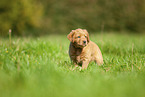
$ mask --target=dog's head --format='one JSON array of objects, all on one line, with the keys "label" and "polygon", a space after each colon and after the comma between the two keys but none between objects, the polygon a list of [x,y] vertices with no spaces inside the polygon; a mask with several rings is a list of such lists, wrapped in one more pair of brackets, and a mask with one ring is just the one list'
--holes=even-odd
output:
[{"label": "dog's head", "polygon": [[88,30],[82,29],[75,29],[77,30],[73,30],[68,34],[67,38],[75,45],[75,47],[79,48],[83,48],[84,47],[88,44],[90,40],[89,39],[89,35],[87,31]]}]

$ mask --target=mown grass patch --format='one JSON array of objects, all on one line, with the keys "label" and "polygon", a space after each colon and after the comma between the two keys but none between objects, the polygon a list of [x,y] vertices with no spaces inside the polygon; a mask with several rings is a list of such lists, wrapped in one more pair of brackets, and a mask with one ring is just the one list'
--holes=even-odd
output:
[{"label": "mown grass patch", "polygon": [[78,96],[78,97],[82,96],[87,97],[95,96],[104,97],[144,97],[145,95],[145,50],[145,35],[130,35],[108,34],[104,34],[103,36],[99,34],[90,35],[90,39],[96,43],[97,43],[101,50],[104,58],[104,65],[98,67],[95,63],[91,62],[87,70],[74,69],[70,61],[68,54],[69,41],[67,40],[66,36],[61,35],[55,36],[53,35],[36,38],[12,38],[12,43],[10,47],[9,40],[1,37],[0,44],[0,96],[3,97],[26,97],[26,96],[30,97],[34,96],[35,97],[45,96],[62,97],[74,97]]}]

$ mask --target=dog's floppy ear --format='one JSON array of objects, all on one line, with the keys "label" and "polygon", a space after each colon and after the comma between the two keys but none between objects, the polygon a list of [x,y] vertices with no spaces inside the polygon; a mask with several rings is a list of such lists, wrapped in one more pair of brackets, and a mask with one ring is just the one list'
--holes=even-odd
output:
[{"label": "dog's floppy ear", "polygon": [[85,29],[82,30],[87,34],[87,41],[89,42],[90,41],[89,36],[89,34],[87,30]]},{"label": "dog's floppy ear", "polygon": [[73,29],[67,36],[68,39],[72,42],[73,41],[73,37],[74,31]]}]

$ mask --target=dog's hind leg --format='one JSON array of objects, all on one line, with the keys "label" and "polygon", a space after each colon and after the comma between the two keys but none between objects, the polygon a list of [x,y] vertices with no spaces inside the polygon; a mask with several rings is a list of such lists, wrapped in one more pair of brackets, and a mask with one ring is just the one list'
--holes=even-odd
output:
[{"label": "dog's hind leg", "polygon": [[102,57],[100,58],[101,57],[96,57],[95,59],[95,63],[100,66],[101,65],[103,65],[104,61],[103,63],[103,58]]}]

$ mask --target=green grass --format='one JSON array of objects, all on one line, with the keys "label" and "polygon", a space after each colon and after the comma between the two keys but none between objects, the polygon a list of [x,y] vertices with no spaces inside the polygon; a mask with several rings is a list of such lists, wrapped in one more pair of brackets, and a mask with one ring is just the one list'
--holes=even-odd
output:
[{"label": "green grass", "polygon": [[12,45],[9,44],[9,39],[4,38],[0,38],[0,97],[145,97],[145,35],[129,35],[109,34],[105,34],[102,36],[99,34],[93,34],[95,35],[90,35],[90,39],[96,43],[97,43],[101,50],[104,58],[104,66],[97,66],[94,62],[90,63],[87,70],[79,70],[79,68],[74,70],[69,58],[68,54],[69,42],[65,35],[55,36],[51,35],[49,36],[45,36],[38,38],[27,37],[23,38],[17,38],[12,37]]}]

